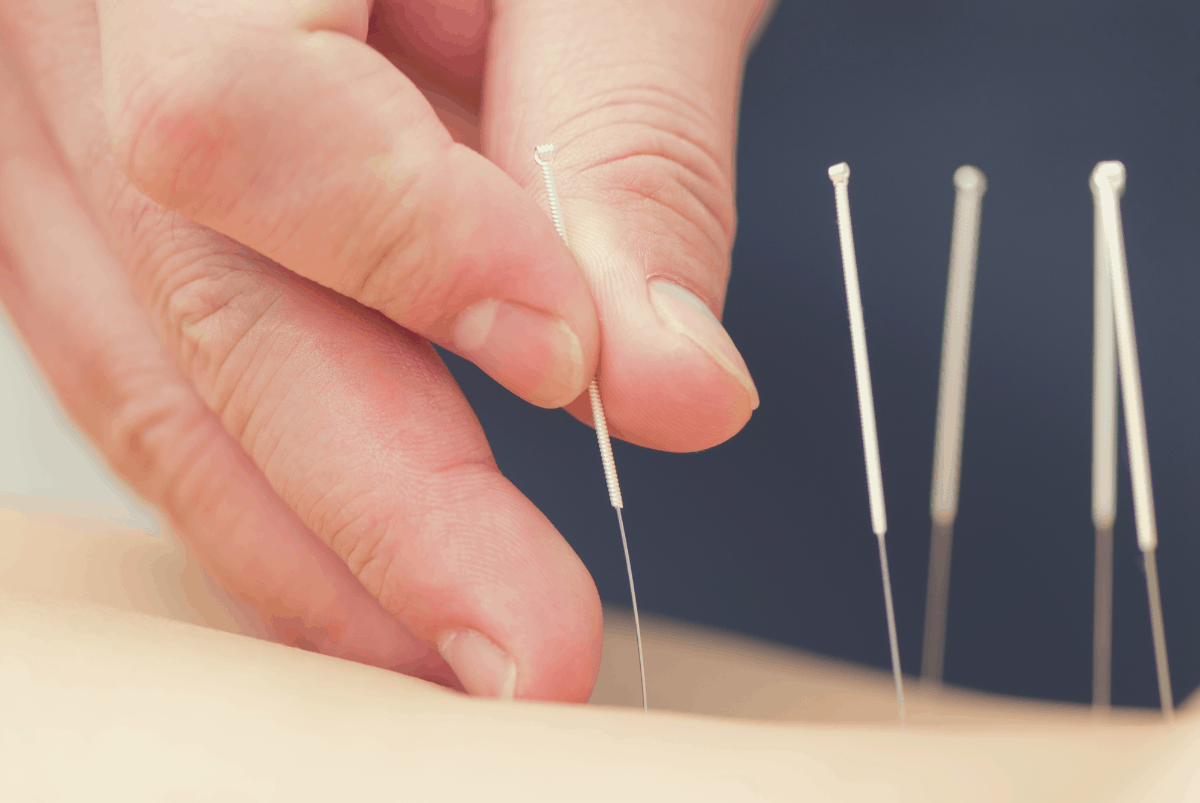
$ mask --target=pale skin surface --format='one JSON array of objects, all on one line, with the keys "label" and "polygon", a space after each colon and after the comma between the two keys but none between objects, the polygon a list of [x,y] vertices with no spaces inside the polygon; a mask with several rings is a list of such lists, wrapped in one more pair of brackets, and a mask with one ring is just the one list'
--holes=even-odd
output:
[{"label": "pale skin surface", "polygon": [[[759,399],[740,355],[719,322],[735,225],[733,153],[741,66],[766,0],[458,0],[5,0],[0,12],[0,298],[62,403],[118,474],[158,508],[219,584],[247,602],[280,641],[490,695],[569,701],[587,700],[599,668],[602,615],[592,578],[550,522],[499,473],[473,413],[427,340],[457,351],[531,404],[566,408],[590,424],[582,392],[598,375],[614,434],[654,448],[688,452],[721,443],[743,427]],[[575,251],[568,254],[548,219],[532,148],[548,141],[557,145],[556,172]]]},{"label": "pale skin surface", "polygon": [[[381,799],[558,801],[563,800],[1064,801],[1180,801],[1200,795],[1200,719],[1189,702],[1173,728],[1160,725],[1152,712],[1118,712],[1098,722],[1083,707],[1038,704],[955,691],[932,697],[914,688],[910,698],[911,725],[901,730],[893,721],[890,675],[714,632],[653,620],[647,623],[653,689],[674,709],[772,717],[784,723],[638,710],[476,700],[399,674],[234,634],[241,616],[207,588],[178,546],[101,522],[0,511],[0,638],[6,646],[0,664],[0,795],[6,800],[109,800],[180,799],[267,800]],[[638,683],[626,621],[606,635],[606,659],[598,695],[614,702]]]}]

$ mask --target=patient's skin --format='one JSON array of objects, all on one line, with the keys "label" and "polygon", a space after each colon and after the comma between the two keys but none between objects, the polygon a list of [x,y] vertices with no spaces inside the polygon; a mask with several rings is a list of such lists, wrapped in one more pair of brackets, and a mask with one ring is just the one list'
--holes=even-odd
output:
[{"label": "patient's skin", "polygon": [[[940,699],[911,695],[913,722],[905,729],[889,720],[890,676],[744,640],[651,621],[648,628],[651,667],[668,665],[654,678],[650,693],[673,699],[707,675],[709,705],[716,685],[724,688],[724,706],[748,697],[762,712],[763,697],[802,693],[811,700],[779,701],[807,722],[784,724],[634,710],[471,699],[413,678],[194,624],[204,620],[235,631],[237,618],[192,575],[182,554],[172,544],[110,525],[3,511],[0,515],[0,644],[0,800],[186,800],[619,800],[1056,801],[1180,801],[1200,795],[1200,721],[1189,705],[1172,728],[1121,713],[1100,724],[1076,706],[1043,706],[954,693]],[[87,563],[59,559],[80,552],[93,556]],[[634,665],[606,669],[636,677]],[[631,647],[619,632],[609,645]],[[847,710],[858,724],[837,724]]]},{"label": "patient's skin", "polygon": [[[600,600],[585,568],[550,522],[499,472],[473,412],[428,341],[456,351],[533,405],[566,408],[590,424],[580,393],[598,375],[614,434],[656,448],[687,452],[721,443],[743,427],[759,399],[743,360],[720,322],[734,231],[734,145],[741,69],[767,0],[318,0],[5,0],[0,15],[0,297],[57,395],[113,468],[160,511],[220,585],[249,603],[282,641],[491,694],[584,701],[597,675],[602,635]],[[551,139],[558,145],[556,172],[575,253],[565,250],[547,216],[532,148]]]}]

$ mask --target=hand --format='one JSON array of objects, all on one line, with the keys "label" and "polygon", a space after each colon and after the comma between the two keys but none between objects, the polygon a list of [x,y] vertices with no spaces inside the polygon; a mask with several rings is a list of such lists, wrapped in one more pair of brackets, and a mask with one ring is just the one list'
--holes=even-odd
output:
[{"label": "hand", "polygon": [[[428,2],[295,2],[103,0],[82,0],[10,0],[0,11],[0,116],[14,123],[0,130],[0,294],[61,398],[121,475],[158,506],[218,580],[258,609],[282,641],[492,694],[586,700],[599,662],[601,616],[594,586],[581,564],[547,520],[499,474],[472,413],[425,338],[458,352],[528,401],[591,419],[580,392],[598,374],[615,434],[655,448],[690,451],[722,442],[743,426],[758,400],[743,362],[714,315],[722,302],[733,232],[733,141],[741,62],[762,4],[687,0],[593,4],[517,1],[451,7]],[[575,260],[565,251],[543,210],[532,146],[551,141]]]}]

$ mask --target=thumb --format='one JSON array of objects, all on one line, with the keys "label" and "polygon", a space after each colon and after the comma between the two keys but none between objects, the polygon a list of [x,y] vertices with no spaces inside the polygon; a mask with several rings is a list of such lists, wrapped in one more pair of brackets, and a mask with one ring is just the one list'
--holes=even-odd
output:
[{"label": "thumb", "polygon": [[[611,427],[625,440],[660,449],[687,452],[719,444],[742,428],[759,400],[744,360],[718,319],[724,300],[736,220],[734,208],[734,154],[737,108],[744,53],[767,3],[732,0],[630,0],[586,4],[560,0],[496,0],[494,8],[485,87],[483,145],[485,154],[544,201],[532,147],[549,142],[556,144],[555,175],[572,249],[591,287],[601,322],[600,378]],[[591,421],[582,399],[568,409],[585,421]]]}]

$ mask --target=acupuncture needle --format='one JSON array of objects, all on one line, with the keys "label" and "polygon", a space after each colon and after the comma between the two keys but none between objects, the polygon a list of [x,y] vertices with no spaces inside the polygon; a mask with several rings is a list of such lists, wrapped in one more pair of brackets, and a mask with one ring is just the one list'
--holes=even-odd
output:
[{"label": "acupuncture needle", "polygon": [[829,176],[834,186],[837,218],[851,332],[853,357],[867,476],[872,528],[877,538],[893,671],[901,724],[905,721],[903,688],[892,594],[885,542],[886,518],[880,460],[862,306],[852,232],[848,196],[849,167],[845,162],[829,167]]},{"label": "acupuncture needle", "polygon": [[1119,160],[1097,163],[1092,175],[1091,186],[1099,212],[1113,304],[1119,375],[1133,494],[1135,523],[1139,547],[1143,554],[1161,707],[1165,721],[1173,721],[1174,714],[1156,561],[1157,536],[1141,381],[1119,204],[1119,197],[1125,186],[1125,167]]},{"label": "acupuncture needle", "polygon": [[931,497],[932,527],[921,675],[921,683],[936,687],[942,683],[953,528],[958,504],[964,419],[974,290],[982,201],[986,188],[986,178],[976,167],[965,165],[957,169],[953,177],[956,190],[940,372]]},{"label": "acupuncture needle", "polygon": [[[648,712],[644,655],[637,601],[628,543],[622,515],[623,503],[614,461],[598,380],[594,378],[588,388],[589,399],[610,501],[617,514],[629,584],[634,621],[639,661],[643,710]],[[555,228],[566,246],[570,248],[553,175],[554,145],[547,144],[535,147],[535,160],[542,170],[552,218]]]},{"label": "acupuncture needle", "polygon": [[1100,201],[1094,173],[1091,181],[1094,203],[1094,300],[1092,506],[1092,515],[1095,531],[1094,611],[1093,624],[1093,710],[1102,717],[1110,710],[1111,699],[1112,598],[1113,582],[1113,527],[1116,510],[1117,438],[1117,377],[1112,290],[1106,253]]}]

